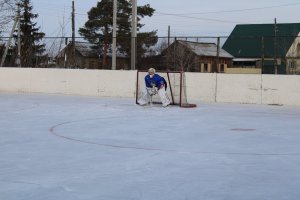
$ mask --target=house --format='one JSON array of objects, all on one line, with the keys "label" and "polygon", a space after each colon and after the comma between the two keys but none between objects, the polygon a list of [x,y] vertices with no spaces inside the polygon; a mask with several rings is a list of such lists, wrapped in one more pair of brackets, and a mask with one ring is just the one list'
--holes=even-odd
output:
[{"label": "house", "polygon": [[[111,51],[108,52],[104,64],[103,54],[95,44],[84,42],[75,42],[75,51],[73,54],[73,46],[71,42],[64,48],[60,51],[56,58],[57,65],[62,68],[72,68],[95,69],[111,69],[112,63],[112,55]],[[127,69],[129,65],[128,64],[128,59],[126,54],[119,51],[117,51],[117,69]]]},{"label": "house", "polygon": [[172,43],[169,47],[162,52],[162,56],[166,62],[165,66],[169,66],[169,69],[174,70],[182,70],[187,71],[208,73],[215,72],[223,73],[226,72],[227,67],[231,66],[232,62],[233,56],[231,55],[223,49],[218,47],[215,43],[192,42],[190,41],[177,40]]},{"label": "house", "polygon": [[57,66],[56,62],[55,57],[51,56],[47,54],[43,55],[40,55],[36,56],[36,58],[38,61],[37,66],[35,67],[44,68],[53,68],[57,67]]},{"label": "house", "polygon": [[283,23],[281,24],[248,24],[236,25],[236,26],[224,44],[222,48],[235,57],[233,61],[233,67],[240,68],[251,68],[260,70],[265,74],[272,74],[276,73],[281,74],[300,74],[300,42],[299,38],[300,34],[300,23]]}]

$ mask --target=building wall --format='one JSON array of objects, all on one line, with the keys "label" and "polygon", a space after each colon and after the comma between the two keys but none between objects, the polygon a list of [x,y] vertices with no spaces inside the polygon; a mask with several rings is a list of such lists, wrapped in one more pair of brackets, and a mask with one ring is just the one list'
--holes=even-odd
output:
[{"label": "building wall", "polygon": [[[226,58],[220,58],[219,60],[215,57],[199,57],[198,61],[199,63],[199,72],[206,73],[211,73],[212,71],[212,66],[216,63],[218,62],[219,63],[217,67],[218,72],[222,73],[226,72],[227,67],[233,66],[232,65],[232,59]],[[224,70],[224,71],[221,70],[221,66],[223,66]],[[207,71],[206,69],[205,65],[206,67],[207,65]]]},{"label": "building wall", "polygon": [[288,50],[288,53],[287,51],[286,57],[294,58],[298,58],[300,55],[300,47],[299,49],[300,45],[299,47],[300,41],[300,34],[299,32],[298,37],[296,37],[294,41]]},{"label": "building wall", "polygon": [[226,69],[225,73],[230,74],[261,74],[262,72],[262,70],[258,68],[227,68],[227,71]]},{"label": "building wall", "polygon": [[286,70],[287,74],[300,74],[300,59],[298,58],[287,58],[286,65]]},{"label": "building wall", "polygon": [[[86,95],[104,97],[119,97],[134,98],[136,86],[136,71],[126,71],[120,70],[116,71],[108,70],[91,70],[69,69],[16,68],[0,68],[0,92],[32,92],[58,94],[81,95]],[[208,102],[237,103],[264,104],[300,105],[300,76],[292,75],[277,75],[235,74],[199,73],[186,73],[186,85],[188,98],[189,102],[197,102],[195,103]]]},{"label": "building wall", "polygon": [[205,73],[211,73],[212,71],[212,64],[210,63],[200,63],[200,72]]}]

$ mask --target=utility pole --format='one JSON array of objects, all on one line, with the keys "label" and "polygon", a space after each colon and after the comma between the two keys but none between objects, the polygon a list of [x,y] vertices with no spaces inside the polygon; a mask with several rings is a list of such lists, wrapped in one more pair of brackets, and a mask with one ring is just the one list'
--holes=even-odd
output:
[{"label": "utility pole", "polygon": [[20,19],[20,3],[16,4],[18,5],[17,15],[18,21],[18,38],[17,38],[18,52],[16,62],[17,66],[20,67],[21,67],[21,34]]},{"label": "utility pole", "polygon": [[[65,48],[64,51],[64,68],[68,67],[67,66],[67,54],[66,50],[67,48]],[[65,41],[65,46],[67,47],[68,43],[68,39],[66,36]]]},{"label": "utility pole", "polygon": [[277,57],[277,30],[278,32],[277,27],[277,21],[275,17],[274,22],[274,66],[275,74],[278,74]]},{"label": "utility pole", "polygon": [[[3,67],[8,51],[9,47],[11,43],[12,37],[13,39],[13,34],[16,28],[16,24],[17,25],[19,20],[18,13],[18,11],[15,17],[15,20],[11,31],[10,36],[6,44],[5,50],[3,55],[1,61],[0,67]],[[18,10],[20,9],[18,6]]]},{"label": "utility pole", "polygon": [[75,5],[74,0],[72,0],[72,54],[71,52],[72,57],[71,55],[72,63],[73,67],[74,67],[76,63],[75,60]]},{"label": "utility pole", "polygon": [[168,27],[168,48],[170,45],[170,24]]},{"label": "utility pole", "polygon": [[[177,45],[177,38],[175,37],[174,45],[172,46],[174,46],[173,53],[173,67],[175,67],[175,70],[178,70],[177,66],[176,63],[177,65],[176,57],[177,51],[176,53],[177,49],[176,47]],[[184,70],[182,69],[181,69],[182,71]]]},{"label": "utility pole", "polygon": [[[170,62],[170,52],[169,48],[170,44],[170,24],[168,27],[168,38],[167,49],[166,53],[167,51],[166,56],[167,54],[167,70],[169,70]],[[163,48],[160,50],[163,51]]]},{"label": "utility pole", "polygon": [[136,48],[137,30],[137,0],[132,0],[132,13],[131,34],[131,70],[135,70],[136,68]]},{"label": "utility pole", "polygon": [[116,24],[117,20],[117,0],[112,0],[114,1],[113,4],[113,36],[112,53],[112,70],[116,70],[116,51],[117,53],[116,44],[116,36],[117,22]]},{"label": "utility pole", "polygon": [[221,69],[219,69],[220,55],[220,37],[218,37],[217,40],[217,53],[216,57],[217,55],[216,66],[216,71],[217,73],[221,71]]},{"label": "utility pole", "polygon": [[262,55],[261,60],[261,74],[265,73],[264,72],[264,65],[265,55],[264,57],[265,51],[264,36],[262,36],[261,41],[261,51]]}]

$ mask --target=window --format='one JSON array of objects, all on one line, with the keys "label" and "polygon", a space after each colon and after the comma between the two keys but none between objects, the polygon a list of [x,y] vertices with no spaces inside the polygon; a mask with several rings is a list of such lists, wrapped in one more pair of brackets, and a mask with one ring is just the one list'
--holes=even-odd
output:
[{"label": "window", "polygon": [[206,63],[204,63],[204,71],[202,72],[208,72],[208,64]]},{"label": "window", "polygon": [[288,67],[292,69],[295,68],[295,61],[288,61]]},{"label": "window", "polygon": [[220,72],[224,72],[225,66],[224,64],[220,64]]}]

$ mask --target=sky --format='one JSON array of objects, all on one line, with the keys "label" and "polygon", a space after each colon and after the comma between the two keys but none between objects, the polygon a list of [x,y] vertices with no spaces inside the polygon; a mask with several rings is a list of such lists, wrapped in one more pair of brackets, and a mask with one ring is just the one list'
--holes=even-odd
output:
[{"label": "sky", "polygon": [[[167,36],[169,24],[171,29],[171,36],[229,36],[236,24],[273,23],[276,17],[278,23],[294,23],[300,22],[300,2],[295,0],[242,0],[211,1],[191,0],[137,0],[138,5],[150,4],[150,6],[156,10],[154,16],[144,18],[141,23],[146,24],[141,31],[147,31],[158,30],[158,36],[164,37]],[[43,32],[49,37],[62,36],[61,25],[64,24],[66,36],[71,36],[71,0],[32,0],[34,11],[40,15],[37,22]],[[91,8],[97,4],[97,0],[75,0],[76,24],[76,30],[83,26],[87,19],[87,13]]]}]

